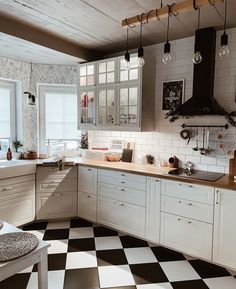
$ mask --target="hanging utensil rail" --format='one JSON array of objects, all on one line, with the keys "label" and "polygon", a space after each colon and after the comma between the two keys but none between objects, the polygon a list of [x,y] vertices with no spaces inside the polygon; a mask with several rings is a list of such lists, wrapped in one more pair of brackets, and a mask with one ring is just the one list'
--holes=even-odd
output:
[{"label": "hanging utensil rail", "polygon": [[222,125],[190,125],[182,124],[181,127],[184,128],[223,128],[228,129],[229,127],[229,125],[228,124]]}]

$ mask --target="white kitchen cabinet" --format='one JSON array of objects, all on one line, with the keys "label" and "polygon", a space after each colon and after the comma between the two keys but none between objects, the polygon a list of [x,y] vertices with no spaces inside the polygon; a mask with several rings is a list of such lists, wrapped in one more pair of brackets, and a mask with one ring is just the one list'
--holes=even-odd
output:
[{"label": "white kitchen cabinet", "polygon": [[87,87],[83,88],[80,88],[78,91],[79,98],[78,105],[78,122],[80,125],[80,129],[84,127],[90,128],[96,125],[96,107],[97,97],[95,87]]},{"label": "white kitchen cabinet", "polygon": [[103,86],[107,84],[113,84],[117,82],[117,58],[111,58],[109,59],[105,59],[97,62],[97,84]]},{"label": "white kitchen cabinet", "polygon": [[159,243],[160,235],[160,205],[161,199],[160,195],[161,185],[161,180],[157,178],[153,178],[149,177],[147,179],[147,184],[146,205],[146,239],[150,241],[155,243]]},{"label": "white kitchen cabinet", "polygon": [[236,252],[235,248],[236,240],[236,232],[234,223],[236,219],[236,191],[223,189],[216,189],[215,194],[215,207],[214,226],[213,249],[213,261],[221,265],[229,267],[236,270]]},{"label": "white kitchen cabinet", "polygon": [[16,226],[22,225],[29,222],[33,221],[35,217],[35,175],[26,175],[28,176],[16,177],[17,178],[4,179],[0,181],[0,218]]},{"label": "white kitchen cabinet", "polygon": [[78,200],[78,216],[85,219],[96,222],[97,208],[97,197],[96,195],[80,192],[79,191]]},{"label": "white kitchen cabinet", "polygon": [[83,87],[94,86],[96,83],[96,63],[94,62],[89,62],[91,63],[81,64],[79,66],[78,71],[79,87]]},{"label": "white kitchen cabinet", "polygon": [[79,169],[79,179],[78,183],[79,191],[82,192],[93,194],[97,194],[97,169],[95,168],[80,166]]},{"label": "white kitchen cabinet", "polygon": [[134,205],[127,203],[106,198],[100,197],[98,199],[98,210],[97,221],[100,223],[122,231],[141,237],[145,237],[145,208],[143,207]]},{"label": "white kitchen cabinet", "polygon": [[60,218],[71,217],[76,216],[77,212],[77,192],[58,192],[50,194],[46,193],[37,194],[36,197],[36,201],[37,219],[49,219]]},{"label": "white kitchen cabinet", "polygon": [[211,224],[205,223],[175,215],[165,213],[161,211],[161,229],[160,244],[178,250],[190,255],[205,259],[210,261],[212,256],[212,241],[213,227]]},{"label": "white kitchen cabinet", "polygon": [[77,167],[75,166],[66,166],[64,170],[60,171],[57,167],[44,167],[42,166],[37,168],[36,179],[36,219],[49,219],[69,217],[73,217],[77,215],[78,184]]}]

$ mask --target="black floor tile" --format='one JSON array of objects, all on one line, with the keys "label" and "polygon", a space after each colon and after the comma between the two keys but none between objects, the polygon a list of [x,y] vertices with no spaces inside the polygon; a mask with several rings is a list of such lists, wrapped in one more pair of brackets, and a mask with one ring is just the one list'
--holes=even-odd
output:
[{"label": "black floor tile", "polygon": [[95,245],[94,238],[86,238],[84,239],[70,239],[68,243],[68,252],[86,251],[94,251],[95,249]]},{"label": "black floor tile", "polygon": [[45,230],[48,224],[48,222],[46,221],[44,222],[37,222],[26,225],[22,227],[22,230],[26,231],[33,230]]},{"label": "black floor tile", "polygon": [[26,289],[30,277],[30,273],[23,273],[19,274],[16,274],[0,282],[0,288],[3,289]]},{"label": "black floor tile", "polygon": [[44,235],[43,240],[57,240],[68,239],[69,237],[69,229],[53,229],[49,230],[46,230]]},{"label": "black floor tile", "polygon": [[226,270],[226,269],[210,263],[200,260],[190,260],[189,262],[200,276],[202,278],[211,278],[228,276],[232,275]]},{"label": "black floor tile", "polygon": [[56,270],[65,270],[66,264],[66,259],[67,255],[66,253],[62,253],[60,254],[52,254],[48,255],[48,269],[49,271]]},{"label": "black floor tile", "polygon": [[130,236],[120,236],[120,239],[122,244],[124,248],[128,248],[143,247],[147,247],[149,246],[147,242]]},{"label": "black floor tile", "polygon": [[71,219],[70,223],[70,227],[72,228],[83,227],[92,227],[93,225],[92,223],[83,219],[79,218],[75,219]]},{"label": "black floor tile", "polygon": [[161,262],[173,261],[186,260],[186,258],[180,253],[160,246],[157,247],[151,247],[152,250],[158,261]]},{"label": "black floor tile", "polygon": [[137,264],[129,265],[135,281],[136,285],[141,284],[157,283],[168,282],[168,280],[164,272],[158,263],[146,263],[144,264]]},{"label": "black floor tile", "polygon": [[188,281],[185,281],[171,282],[171,284],[173,288],[174,289],[209,289],[209,287],[205,284],[203,280],[192,280]]},{"label": "black floor tile", "polygon": [[92,228],[94,229],[94,236],[97,237],[115,236],[118,236],[118,232],[104,227],[96,227]]},{"label": "black floor tile", "polygon": [[123,265],[128,264],[128,262],[123,249],[116,249],[112,250],[106,250],[98,251],[96,252],[97,256],[98,266],[102,266],[117,265]]},{"label": "black floor tile", "polygon": [[66,270],[65,275],[64,285],[64,289],[99,289],[99,283],[98,272],[97,268],[90,268],[86,269],[80,269]]}]

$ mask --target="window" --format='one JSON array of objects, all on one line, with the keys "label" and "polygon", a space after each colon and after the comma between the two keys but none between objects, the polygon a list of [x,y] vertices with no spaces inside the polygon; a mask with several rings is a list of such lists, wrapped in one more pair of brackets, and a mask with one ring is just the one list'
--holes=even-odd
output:
[{"label": "window", "polygon": [[49,85],[39,85],[39,90],[40,112],[39,118],[40,134],[40,150],[45,151],[46,145],[51,144],[53,154],[56,154],[58,152],[70,149],[77,149],[79,145],[78,142],[77,115],[77,87],[72,85],[71,86]]},{"label": "window", "polygon": [[3,152],[7,150],[11,143],[16,137],[16,85],[17,84],[12,81],[8,81],[0,80],[0,152]]}]

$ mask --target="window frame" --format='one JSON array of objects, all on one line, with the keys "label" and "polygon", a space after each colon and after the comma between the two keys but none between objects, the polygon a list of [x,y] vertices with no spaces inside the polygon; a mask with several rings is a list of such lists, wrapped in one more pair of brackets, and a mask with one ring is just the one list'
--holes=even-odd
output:
[{"label": "window frame", "polygon": [[[62,92],[69,93],[75,93],[77,98],[77,103],[76,107],[77,111],[77,116],[78,114],[78,96],[77,85],[75,84],[70,85],[68,84],[55,84],[41,83],[37,83],[37,88],[39,103],[38,125],[38,129],[39,141],[38,139],[39,150],[42,152],[46,152],[46,109],[45,105],[46,103],[45,98],[45,94],[46,92],[57,93],[64,93]],[[61,139],[62,141],[65,140],[75,140],[73,139]]]}]

